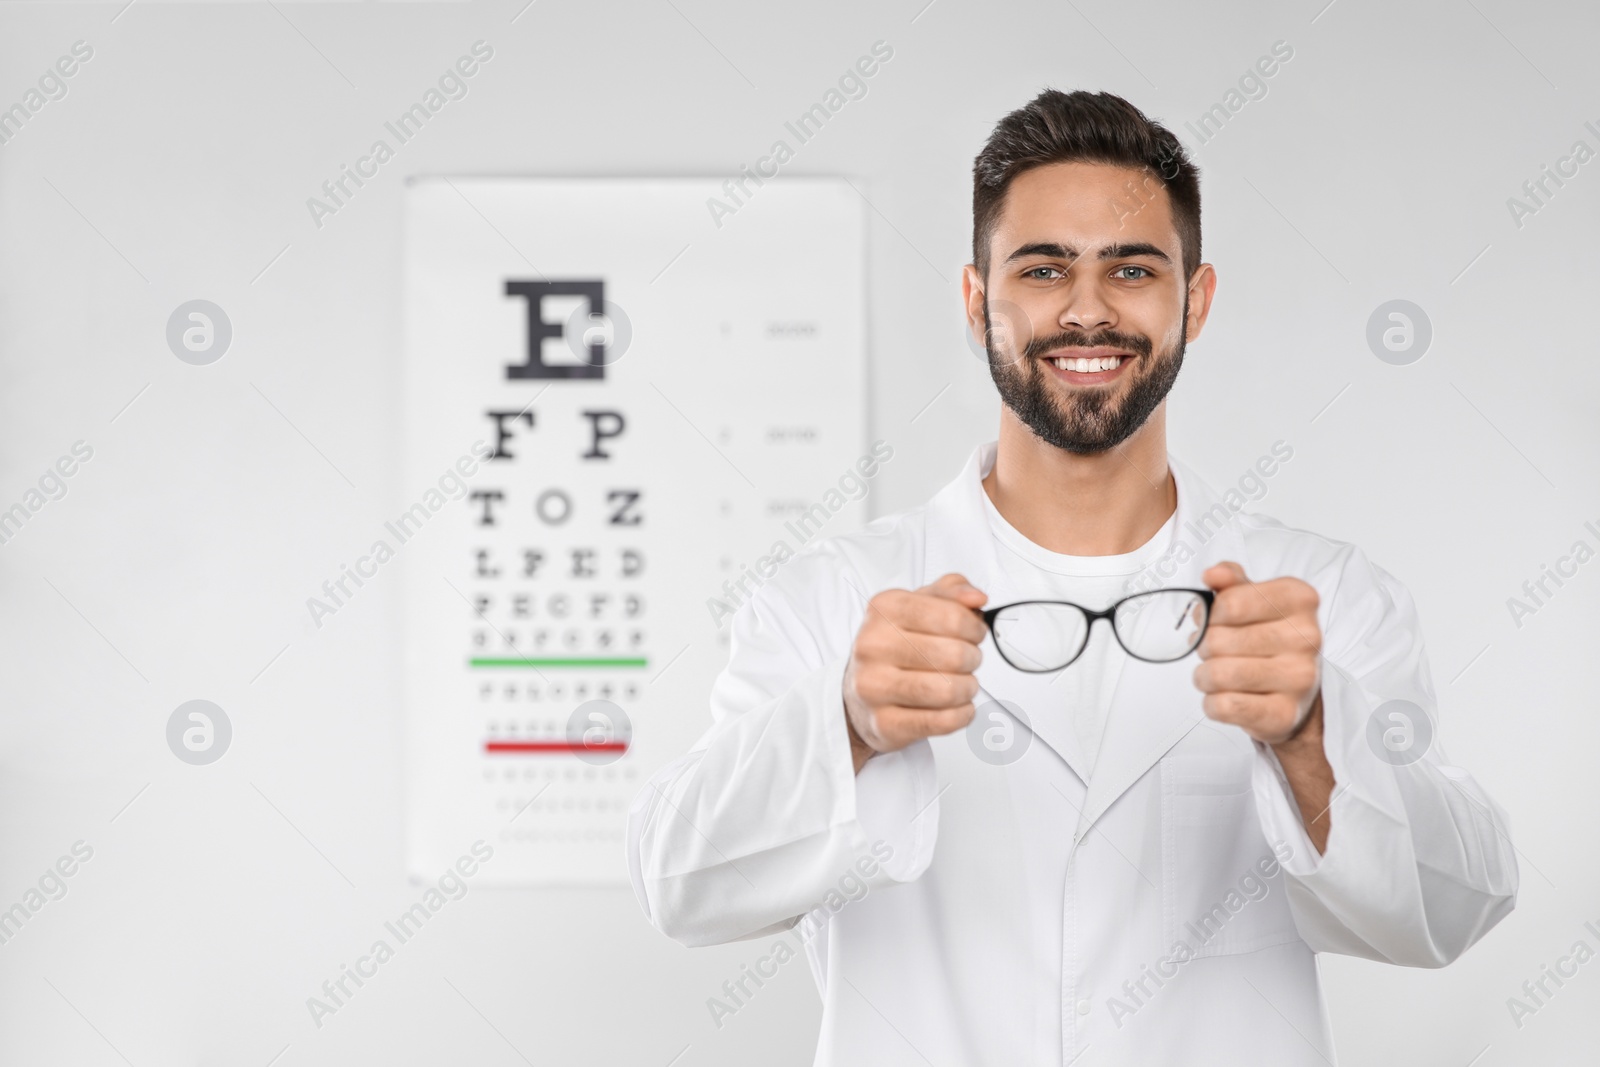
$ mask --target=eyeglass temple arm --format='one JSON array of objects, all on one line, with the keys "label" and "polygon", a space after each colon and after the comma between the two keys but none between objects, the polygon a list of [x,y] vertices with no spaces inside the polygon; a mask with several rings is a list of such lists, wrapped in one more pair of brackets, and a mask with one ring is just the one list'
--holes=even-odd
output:
[{"label": "eyeglass temple arm", "polygon": [[[1210,609],[1214,602],[1215,591],[1208,590],[1200,591],[1201,599],[1206,604],[1208,615]],[[1186,609],[1179,617],[1174,627],[1174,631],[1179,628],[1189,613],[1189,609]]]}]

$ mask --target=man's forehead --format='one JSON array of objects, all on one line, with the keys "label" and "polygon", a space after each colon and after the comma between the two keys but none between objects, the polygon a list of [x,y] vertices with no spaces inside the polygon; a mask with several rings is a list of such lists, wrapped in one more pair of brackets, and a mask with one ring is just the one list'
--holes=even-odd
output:
[{"label": "man's forehead", "polygon": [[1043,241],[1072,247],[1079,254],[1090,254],[1112,245],[1152,244],[1166,250],[1176,260],[1179,242],[1173,221],[1170,198],[1155,171],[1105,164],[1072,162],[1033,167],[1015,177],[1009,185],[995,229],[992,252],[1002,261],[1021,247]]}]

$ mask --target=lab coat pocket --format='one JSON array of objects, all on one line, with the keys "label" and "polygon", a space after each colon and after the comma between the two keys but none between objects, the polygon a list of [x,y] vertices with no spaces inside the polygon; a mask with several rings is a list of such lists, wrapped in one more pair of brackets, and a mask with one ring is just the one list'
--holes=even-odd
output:
[{"label": "lab coat pocket", "polygon": [[1183,942],[1193,958],[1247,952],[1298,939],[1277,857],[1261,831],[1251,788],[1249,752],[1208,751],[1171,754],[1160,761],[1163,876],[1163,929],[1169,949]]}]

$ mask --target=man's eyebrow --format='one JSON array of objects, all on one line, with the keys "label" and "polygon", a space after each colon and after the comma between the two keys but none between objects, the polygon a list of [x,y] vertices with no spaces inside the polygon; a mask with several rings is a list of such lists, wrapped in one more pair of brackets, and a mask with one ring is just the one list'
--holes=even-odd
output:
[{"label": "man's eyebrow", "polygon": [[[1147,242],[1106,245],[1098,252],[1097,259],[1102,260],[1143,256],[1154,258],[1170,264],[1170,257],[1159,247]],[[1048,242],[1035,242],[1021,246],[1008,256],[1005,262],[1009,262],[1034,255],[1066,259],[1077,259],[1080,254],[1076,249],[1063,244]]]}]

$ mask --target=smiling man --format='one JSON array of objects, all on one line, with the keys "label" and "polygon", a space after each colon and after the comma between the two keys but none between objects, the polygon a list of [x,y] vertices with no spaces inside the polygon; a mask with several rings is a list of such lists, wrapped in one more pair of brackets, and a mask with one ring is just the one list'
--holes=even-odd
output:
[{"label": "smiling man", "polygon": [[[713,724],[688,753],[653,775],[629,814],[629,858],[635,891],[652,924],[687,946],[754,939],[762,961],[806,953],[823,999],[817,1064],[1323,1064],[1335,1061],[1315,954],[1337,952],[1406,966],[1439,967],[1455,959],[1513,908],[1519,879],[1503,813],[1466,772],[1448,764],[1434,734],[1437,704],[1414,603],[1403,585],[1352,545],[1238,510],[1166,449],[1166,400],[1211,308],[1217,273],[1201,260],[1199,175],[1173,134],[1115,95],[1047,91],[1000,122],[974,163],[973,259],[962,280],[967,313],[1002,400],[998,440],[976,446],[964,470],[928,503],[807,547],[735,615],[730,660],[709,694]],[[706,1001],[716,1026],[762,983],[748,972]],[[864,889],[846,898],[834,887],[858,875]]]}]

